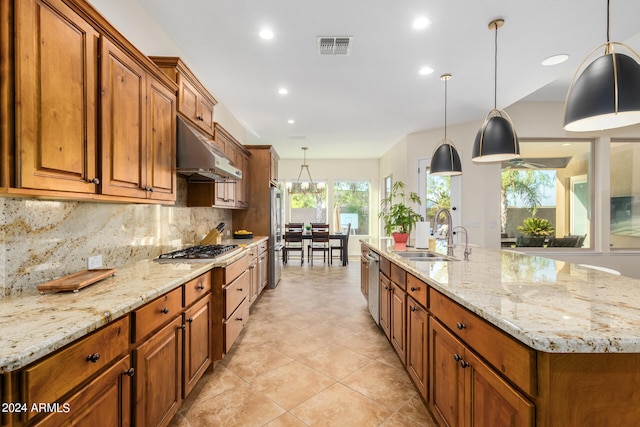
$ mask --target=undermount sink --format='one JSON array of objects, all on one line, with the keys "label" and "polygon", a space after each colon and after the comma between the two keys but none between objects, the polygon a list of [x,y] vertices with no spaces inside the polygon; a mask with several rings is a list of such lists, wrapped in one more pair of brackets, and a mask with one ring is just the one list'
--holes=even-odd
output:
[{"label": "undermount sink", "polygon": [[441,254],[432,252],[424,251],[393,251],[394,254],[403,258],[409,261],[456,261],[456,259],[451,257],[445,256]]}]

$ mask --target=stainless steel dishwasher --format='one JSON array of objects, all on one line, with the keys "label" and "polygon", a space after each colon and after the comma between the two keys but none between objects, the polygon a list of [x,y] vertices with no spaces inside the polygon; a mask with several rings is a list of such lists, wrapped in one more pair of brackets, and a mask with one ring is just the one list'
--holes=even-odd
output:
[{"label": "stainless steel dishwasher", "polygon": [[380,281],[379,273],[380,269],[379,260],[379,255],[371,250],[367,255],[369,263],[368,272],[368,300],[369,310],[376,323],[379,324],[380,320],[379,312],[380,313],[379,301],[380,295],[379,291]]}]

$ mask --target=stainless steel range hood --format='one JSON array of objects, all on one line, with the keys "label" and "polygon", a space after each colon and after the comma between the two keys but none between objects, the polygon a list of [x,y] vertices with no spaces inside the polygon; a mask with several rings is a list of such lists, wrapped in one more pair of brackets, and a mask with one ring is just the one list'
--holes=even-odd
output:
[{"label": "stainless steel range hood", "polygon": [[239,169],[232,165],[230,161],[219,149],[210,137],[188,123],[178,115],[177,120],[177,173],[188,177],[190,182],[203,182],[240,180],[242,177],[242,173]]}]

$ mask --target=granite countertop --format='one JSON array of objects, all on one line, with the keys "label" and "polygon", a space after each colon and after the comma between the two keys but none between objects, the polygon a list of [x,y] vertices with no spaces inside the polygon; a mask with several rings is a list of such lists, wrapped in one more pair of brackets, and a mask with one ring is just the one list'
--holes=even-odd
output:
[{"label": "granite countertop", "polygon": [[[119,267],[115,275],[83,289],[76,293],[66,292],[41,294],[35,290],[14,296],[0,298],[0,374],[16,370],[78,339],[108,323],[132,311],[150,301],[216,267],[223,267],[239,259],[248,252],[244,250],[220,262],[202,263],[158,263],[150,259]],[[253,239],[231,240],[223,242],[231,244],[241,244],[248,247],[267,239],[267,237],[254,237]]]},{"label": "granite countertop", "polygon": [[474,247],[469,261],[463,261],[463,246],[458,246],[453,253],[458,261],[415,262],[406,260],[394,253],[386,239],[379,242],[362,242],[427,283],[437,290],[533,349],[544,352],[563,353],[640,353],[640,280],[611,274],[565,262],[508,250],[497,251]]}]

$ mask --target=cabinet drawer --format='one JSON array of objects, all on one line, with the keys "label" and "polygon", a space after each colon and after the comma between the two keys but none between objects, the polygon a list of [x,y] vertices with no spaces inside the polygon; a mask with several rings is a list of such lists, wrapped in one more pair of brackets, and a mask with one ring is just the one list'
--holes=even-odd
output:
[{"label": "cabinet drawer", "polygon": [[230,349],[249,319],[249,309],[250,305],[247,298],[238,308],[224,323],[225,353],[227,353]]},{"label": "cabinet drawer", "polygon": [[535,395],[536,389],[536,378],[535,373],[536,367],[534,350],[517,341],[468,310],[431,288],[429,292],[430,312],[441,321],[448,329],[452,331],[495,368],[499,372],[514,383],[529,395]]},{"label": "cabinet drawer", "polygon": [[380,267],[380,271],[386,276],[390,278],[391,276],[391,264],[390,260],[382,256],[380,256],[380,262],[379,260]]},{"label": "cabinet drawer", "polygon": [[268,249],[268,240],[266,240],[259,243],[258,244],[258,250],[257,254],[260,254]]},{"label": "cabinet drawer", "polygon": [[184,284],[184,306],[187,307],[208,293],[211,289],[211,273],[210,271]]},{"label": "cabinet drawer", "polygon": [[390,273],[390,277],[391,281],[395,283],[404,290],[406,291],[406,287],[407,275],[406,271],[402,268],[393,263],[391,263]]},{"label": "cabinet drawer", "polygon": [[422,281],[411,274],[407,274],[407,293],[417,302],[425,308],[427,307],[427,284]]},{"label": "cabinet drawer", "polygon": [[258,247],[259,246],[255,245],[253,246],[252,246],[247,249],[248,253],[248,256],[251,260],[251,258],[255,258],[258,254]]},{"label": "cabinet drawer", "polygon": [[246,254],[245,256],[236,261],[229,265],[224,268],[224,285],[229,284],[232,282],[244,272],[248,269],[249,263],[249,258]]},{"label": "cabinet drawer", "polygon": [[225,310],[224,317],[226,319],[233,313],[243,300],[248,296],[250,288],[250,275],[247,269],[241,275],[224,289]]},{"label": "cabinet drawer", "polygon": [[[127,352],[129,343],[129,317],[124,317],[81,339],[59,352],[30,367],[23,370],[23,388],[25,395],[24,401],[30,409],[33,403],[52,403],[59,399],[109,364],[117,357]],[[29,411],[28,418],[34,417],[38,413]]]},{"label": "cabinet drawer", "polygon": [[155,330],[167,323],[182,311],[182,287],[179,287],[138,309],[133,312],[133,332],[132,342],[136,342]]}]

